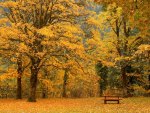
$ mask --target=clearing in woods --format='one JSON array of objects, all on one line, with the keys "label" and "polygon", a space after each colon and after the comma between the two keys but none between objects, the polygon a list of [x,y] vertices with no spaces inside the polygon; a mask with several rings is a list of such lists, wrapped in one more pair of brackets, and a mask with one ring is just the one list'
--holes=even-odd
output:
[{"label": "clearing in woods", "polygon": [[21,100],[9,99],[0,99],[0,113],[150,113],[150,98],[148,97],[134,97],[132,98],[128,98],[121,100],[120,104],[104,104],[103,98],[93,98],[75,99],[65,99],[61,98],[49,99],[38,99],[36,103],[30,103],[26,101],[26,99]]}]

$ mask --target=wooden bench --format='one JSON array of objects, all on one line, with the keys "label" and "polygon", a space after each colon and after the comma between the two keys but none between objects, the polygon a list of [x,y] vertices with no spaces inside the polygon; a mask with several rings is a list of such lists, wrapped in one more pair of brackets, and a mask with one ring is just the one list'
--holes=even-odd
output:
[{"label": "wooden bench", "polygon": [[116,101],[119,105],[119,101],[122,100],[119,96],[104,96],[104,104],[107,104],[107,101]]}]

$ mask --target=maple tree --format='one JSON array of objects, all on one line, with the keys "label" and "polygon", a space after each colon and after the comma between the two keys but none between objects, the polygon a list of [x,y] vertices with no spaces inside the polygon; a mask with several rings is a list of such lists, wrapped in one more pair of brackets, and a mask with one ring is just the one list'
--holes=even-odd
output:
[{"label": "maple tree", "polygon": [[[16,49],[15,50],[20,52],[25,55],[30,59],[31,63],[31,67],[30,90],[29,101],[36,101],[36,96],[37,77],[40,69],[49,58],[54,58],[56,63],[58,62],[57,58],[61,57],[59,56],[66,57],[70,57],[70,55],[74,56],[79,57],[84,53],[84,49],[82,43],[82,38],[79,36],[82,36],[82,31],[79,26],[79,25],[75,23],[75,18],[79,16],[80,16],[79,10],[82,11],[82,7],[78,6],[74,1],[69,0],[64,0],[40,1],[36,0],[32,1],[22,1],[19,0],[15,1],[6,1],[1,3],[1,6],[7,9],[7,10],[8,11],[4,10],[4,14],[5,14],[10,24],[10,26],[6,26],[1,28],[1,36],[3,39],[11,41],[12,43],[16,42],[16,46],[15,44]],[[9,34],[11,31],[11,35]],[[54,65],[56,64],[52,64],[50,65]],[[7,31],[7,33],[4,32]]]},{"label": "maple tree", "polygon": [[[4,40],[0,43],[1,49],[0,47],[1,57],[4,59],[2,60],[1,61],[2,65],[8,65],[8,70],[12,68],[12,71],[16,72],[17,70],[17,92],[16,90],[17,94],[16,97],[17,99],[21,99],[22,97],[22,87],[21,82],[23,81],[21,81],[24,71],[29,65],[31,63],[29,63],[27,58],[20,53],[16,52],[15,46],[14,46],[4,39],[1,40]],[[7,71],[5,72],[9,75],[10,73],[14,73],[9,71],[7,73]],[[25,60],[24,61],[21,59],[26,59],[26,63]]]},{"label": "maple tree", "polygon": [[[110,37],[114,39],[112,40],[110,39],[112,43],[111,45],[115,47],[116,51],[113,51],[117,53],[116,60],[115,62],[120,65],[123,82],[124,92],[124,96],[127,95],[127,90],[128,84],[126,68],[130,65],[130,62],[135,51],[139,45],[140,45],[147,40],[148,40],[149,32],[149,27],[146,25],[149,25],[148,18],[149,20],[148,13],[149,12],[147,12],[149,8],[147,6],[148,2],[147,0],[143,1],[138,0],[134,1],[123,1],[105,0],[106,1],[100,0],[96,0],[94,1],[104,5],[106,6],[104,13],[100,14],[99,18],[101,23],[100,25],[104,24],[104,31],[106,27],[106,25],[108,25],[107,28],[111,28],[111,29],[114,33],[113,35],[111,32],[107,32],[110,33],[109,36]],[[139,16],[143,14],[143,17]],[[103,17],[105,18],[100,18]],[[142,23],[142,27],[141,25]]]},{"label": "maple tree", "polygon": [[[103,91],[115,86],[120,87],[120,81],[124,92],[124,96],[127,96],[133,85],[137,84],[141,87],[147,88],[147,83],[146,78],[149,73],[149,69],[147,64],[142,61],[149,62],[149,48],[149,13],[148,0],[130,0],[126,1],[122,0],[118,1],[119,0],[40,0],[5,0],[0,3],[0,47],[1,63],[10,65],[5,69],[0,70],[8,70],[1,77],[2,79],[11,75],[17,78],[17,98],[22,98],[22,82],[27,89],[28,85],[30,88],[28,100],[33,102],[36,101],[36,90],[42,89],[42,97],[45,98],[49,95],[52,97],[82,97],[95,96],[99,94],[102,95]],[[30,78],[30,85],[27,84],[28,78]],[[23,87],[24,93],[28,92]],[[140,87],[136,87],[132,89],[137,89]],[[146,86],[142,84],[146,82]],[[136,84],[132,81],[136,81]]]}]

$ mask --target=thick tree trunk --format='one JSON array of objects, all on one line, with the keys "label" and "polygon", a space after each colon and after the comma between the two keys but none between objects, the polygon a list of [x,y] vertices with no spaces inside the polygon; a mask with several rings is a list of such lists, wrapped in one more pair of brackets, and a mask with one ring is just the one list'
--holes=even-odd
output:
[{"label": "thick tree trunk", "polygon": [[17,97],[15,98],[19,99],[22,99],[22,88],[21,77],[18,77],[17,80]]},{"label": "thick tree trunk", "polygon": [[68,74],[68,70],[66,68],[63,81],[63,91],[62,95],[63,97],[67,97],[67,91],[66,93],[67,86]]},{"label": "thick tree trunk", "polygon": [[30,89],[28,101],[31,102],[36,102],[36,94],[37,80],[39,70],[39,66],[38,68],[40,61],[40,59],[38,58],[33,58],[31,59],[32,65],[30,69],[31,71],[30,84]]},{"label": "thick tree trunk", "polygon": [[37,70],[31,70],[31,74],[30,83],[30,91],[28,101],[31,102],[36,102],[36,94],[37,80],[37,74],[38,74]]},{"label": "thick tree trunk", "polygon": [[30,84],[30,92],[28,101],[31,102],[36,102],[36,91],[37,81],[37,77],[38,71],[35,69],[31,69],[31,73]]},{"label": "thick tree trunk", "polygon": [[126,67],[121,67],[121,71],[123,83],[123,96],[126,97],[128,96],[127,91],[127,78],[126,71]]},{"label": "thick tree trunk", "polygon": [[30,85],[30,91],[28,101],[31,102],[36,102],[36,93],[37,81],[38,73],[40,68],[39,65],[41,61],[41,57],[40,59],[36,54],[39,52],[43,52],[43,45],[41,45],[41,39],[43,39],[43,36],[41,35],[37,35],[39,34],[35,32],[35,34],[34,34],[36,37],[35,41],[33,43],[33,49],[32,47],[33,51],[33,52],[35,55],[30,57],[31,62],[31,66],[30,71],[31,69]]},{"label": "thick tree trunk", "polygon": [[17,81],[17,92],[16,99],[22,99],[22,80],[21,82],[22,79],[23,69],[21,55],[17,60],[18,69],[17,70],[18,74]]}]

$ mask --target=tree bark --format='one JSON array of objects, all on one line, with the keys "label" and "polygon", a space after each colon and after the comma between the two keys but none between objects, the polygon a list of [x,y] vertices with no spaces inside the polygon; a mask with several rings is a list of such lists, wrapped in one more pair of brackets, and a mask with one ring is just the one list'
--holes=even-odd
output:
[{"label": "tree bark", "polygon": [[21,81],[23,81],[21,79],[23,78],[19,77],[17,79],[17,97],[15,98],[20,99],[22,99],[22,85]]},{"label": "tree bark", "polygon": [[129,96],[127,94],[127,78],[126,71],[126,67],[121,67],[121,71],[123,84],[123,96],[125,97]]},{"label": "tree bark", "polygon": [[150,74],[148,77],[149,84],[149,88],[148,88],[150,91]]},{"label": "tree bark", "polygon": [[46,97],[46,90],[42,89],[42,98],[45,99]]},{"label": "tree bark", "polygon": [[33,70],[32,68],[31,72],[30,85],[30,92],[28,100],[30,102],[36,102],[36,94],[37,80],[37,74],[38,74],[37,70]]},{"label": "tree bark", "polygon": [[68,74],[68,70],[66,68],[65,72],[63,82],[64,80],[63,85],[63,91],[62,95],[63,97],[67,97],[67,93],[66,92],[67,86]]},{"label": "tree bark", "polygon": [[22,99],[22,79],[23,69],[21,55],[19,58],[18,56],[17,63],[18,67],[17,72],[18,72],[17,83],[17,92],[16,99]]},{"label": "tree bark", "polygon": [[36,102],[36,94],[37,80],[39,68],[38,68],[40,61],[40,59],[36,58],[32,58],[31,60],[32,64],[31,69],[30,85],[30,91],[28,101],[31,102]]}]

